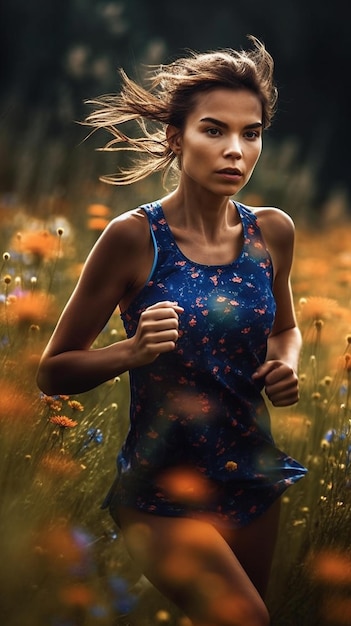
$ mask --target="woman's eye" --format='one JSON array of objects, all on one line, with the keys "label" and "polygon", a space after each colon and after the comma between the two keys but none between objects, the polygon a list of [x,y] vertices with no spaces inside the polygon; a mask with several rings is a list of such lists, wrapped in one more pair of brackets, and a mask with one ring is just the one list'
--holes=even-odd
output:
[{"label": "woman's eye", "polygon": [[219,129],[215,128],[209,128],[208,130],[207,128],[207,133],[211,136],[215,136],[213,137],[220,135],[220,133]]},{"label": "woman's eye", "polygon": [[247,138],[252,140],[260,137],[260,133],[257,131],[247,131],[245,135]]}]

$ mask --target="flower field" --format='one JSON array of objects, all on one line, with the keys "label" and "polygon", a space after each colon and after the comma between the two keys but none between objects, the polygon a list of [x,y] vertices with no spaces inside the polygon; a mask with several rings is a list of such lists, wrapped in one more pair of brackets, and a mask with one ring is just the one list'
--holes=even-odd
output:
[{"label": "flower field", "polygon": [[[45,397],[37,388],[35,378],[37,362],[55,323],[77,279],[85,257],[97,236],[115,213],[113,197],[100,196],[76,208],[51,202],[36,212],[0,197],[0,283],[0,480],[1,484],[0,555],[1,623],[7,626],[154,626],[190,626],[187,620],[153,590],[130,562],[117,527],[100,505],[114,475],[115,458],[128,426],[128,379],[126,374],[80,396]],[[297,314],[304,341],[300,367],[301,400],[294,408],[271,410],[276,444],[308,467],[310,473],[283,496],[281,530],[268,598],[273,626],[343,626],[351,623],[351,277],[350,222],[337,220],[327,226],[311,228],[297,223],[296,252],[292,278]],[[95,343],[101,347],[124,336],[117,311]],[[119,206],[121,212],[135,205],[125,191]],[[154,197],[147,185],[143,182],[143,197]]]}]

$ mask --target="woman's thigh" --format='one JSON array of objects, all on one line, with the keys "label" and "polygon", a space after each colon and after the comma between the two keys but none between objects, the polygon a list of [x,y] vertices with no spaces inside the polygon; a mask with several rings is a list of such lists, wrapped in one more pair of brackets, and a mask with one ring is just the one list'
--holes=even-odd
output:
[{"label": "woman's thigh", "polygon": [[195,626],[266,626],[270,623],[267,610],[259,593],[222,533],[211,524],[204,521],[184,518],[162,517],[144,513],[131,509],[120,509],[118,513],[127,549],[145,575],[159,591],[172,600],[192,621]]},{"label": "woman's thigh", "polygon": [[229,530],[220,528],[218,529],[238,559],[244,569],[262,597],[265,596],[269,580],[270,572],[279,528],[280,508],[280,499],[278,499],[267,511],[250,524],[242,528]]}]

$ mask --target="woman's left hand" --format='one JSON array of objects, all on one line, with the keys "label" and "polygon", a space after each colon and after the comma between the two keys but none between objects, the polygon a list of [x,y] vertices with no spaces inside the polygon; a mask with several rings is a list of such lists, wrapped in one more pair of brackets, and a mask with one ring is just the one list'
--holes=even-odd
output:
[{"label": "woman's left hand", "polygon": [[268,360],[260,366],[251,377],[255,380],[264,378],[265,391],[267,396],[274,406],[280,407],[287,406],[294,404],[299,400],[299,394],[298,377],[294,369],[284,362],[279,360]]}]

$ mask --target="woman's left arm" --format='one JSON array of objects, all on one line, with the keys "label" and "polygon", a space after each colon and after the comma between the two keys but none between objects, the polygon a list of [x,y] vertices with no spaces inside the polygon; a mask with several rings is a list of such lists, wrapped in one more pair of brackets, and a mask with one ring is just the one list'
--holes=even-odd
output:
[{"label": "woman's left arm", "polygon": [[273,328],[268,340],[266,360],[253,375],[253,379],[264,378],[266,395],[275,406],[288,406],[297,402],[299,398],[298,379],[297,371],[301,346],[301,335],[297,326],[290,283],[290,277],[294,248],[294,225],[290,217],[280,210],[271,208],[256,209],[256,213],[262,234],[272,259],[274,271],[274,278],[273,289],[276,302],[276,314]]}]

